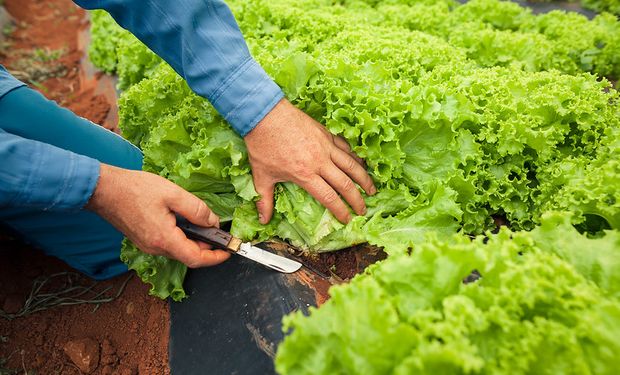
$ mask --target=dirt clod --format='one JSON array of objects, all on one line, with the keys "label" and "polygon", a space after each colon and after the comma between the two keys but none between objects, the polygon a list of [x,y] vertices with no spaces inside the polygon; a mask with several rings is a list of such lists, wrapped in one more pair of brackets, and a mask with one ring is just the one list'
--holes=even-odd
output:
[{"label": "dirt clod", "polygon": [[135,310],[133,302],[130,302],[126,305],[125,310],[125,311],[127,315],[131,315],[134,311]]},{"label": "dirt clod", "polygon": [[104,339],[102,342],[101,347],[101,351],[102,355],[113,355],[116,353],[116,349],[108,339]]},{"label": "dirt clod", "polygon": [[[115,366],[119,360],[118,356],[116,354],[116,349],[108,339],[103,339],[101,346],[101,360],[100,362],[102,366],[111,367]],[[101,373],[105,373],[105,369]]]},{"label": "dirt clod", "polygon": [[83,373],[90,374],[96,369],[99,363],[99,354],[100,356],[99,344],[94,340],[90,338],[79,339],[70,341],[65,345],[63,349],[65,353],[69,358]]}]

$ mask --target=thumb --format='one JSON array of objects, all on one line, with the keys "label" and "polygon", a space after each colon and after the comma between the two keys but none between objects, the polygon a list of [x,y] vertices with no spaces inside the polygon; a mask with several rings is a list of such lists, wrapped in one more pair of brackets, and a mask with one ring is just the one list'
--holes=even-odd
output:
[{"label": "thumb", "polygon": [[232,255],[228,252],[223,250],[208,250],[204,249],[196,242],[188,239],[180,229],[176,228],[169,236],[169,243],[167,247],[168,256],[178,260],[191,268],[210,266],[216,265],[228,259]]},{"label": "thumb", "polygon": [[275,184],[269,179],[264,179],[258,176],[254,176],[254,181],[255,189],[260,196],[260,200],[256,202],[256,207],[258,212],[259,218],[259,222],[262,224],[267,224],[271,219],[273,213],[274,203],[274,190]]},{"label": "thumb", "polygon": [[203,201],[194,195],[186,191],[181,189],[181,193],[175,199],[171,199],[167,202],[170,210],[181,215],[194,224],[206,227],[219,227],[219,217],[214,213],[211,210]]}]

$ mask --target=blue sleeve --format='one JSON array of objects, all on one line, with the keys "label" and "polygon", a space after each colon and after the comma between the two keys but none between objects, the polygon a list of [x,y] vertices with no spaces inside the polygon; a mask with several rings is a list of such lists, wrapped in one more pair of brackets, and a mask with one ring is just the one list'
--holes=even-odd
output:
[{"label": "blue sleeve", "polygon": [[284,96],[281,90],[251,56],[237,24],[228,6],[221,0],[74,0],[78,5],[87,9],[106,9],[120,25],[131,32],[157,54],[172,66],[188,83],[194,92],[208,99],[217,110],[241,136],[245,136]]},{"label": "blue sleeve", "polygon": [[23,138],[4,131],[0,129],[0,194],[0,207],[29,207],[52,211],[71,211],[81,209],[89,200],[96,186],[99,176],[100,164],[97,160],[70,152],[48,144]]},{"label": "blue sleeve", "polygon": [[26,85],[22,82],[21,82],[16,79],[10,74],[8,72],[1,64],[0,67],[0,97],[1,99],[4,95],[13,90]]}]

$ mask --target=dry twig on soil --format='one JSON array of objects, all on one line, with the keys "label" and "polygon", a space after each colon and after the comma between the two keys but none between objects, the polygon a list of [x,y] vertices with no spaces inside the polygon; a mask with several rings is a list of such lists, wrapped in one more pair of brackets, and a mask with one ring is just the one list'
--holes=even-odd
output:
[{"label": "dry twig on soil", "polygon": [[[109,286],[100,291],[95,290],[100,283],[96,282],[88,286],[78,284],[81,275],[73,272],[61,272],[47,276],[42,276],[34,280],[31,290],[26,300],[20,310],[15,313],[8,313],[0,308],[0,317],[10,320],[20,317],[27,316],[36,312],[46,310],[56,306],[64,306],[84,304],[91,304],[95,305],[94,312],[98,308],[100,304],[113,301],[121,295],[133,274],[130,274],[127,278],[121,285],[116,293],[109,297],[106,297],[106,293],[114,287]],[[50,290],[49,285],[53,285],[59,282],[61,283],[59,287]]]}]

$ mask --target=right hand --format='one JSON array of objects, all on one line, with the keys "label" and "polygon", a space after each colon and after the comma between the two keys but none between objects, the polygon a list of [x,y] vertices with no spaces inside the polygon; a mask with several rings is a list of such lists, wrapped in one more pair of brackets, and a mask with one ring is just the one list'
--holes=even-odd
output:
[{"label": "right hand", "polygon": [[366,214],[366,205],[354,182],[359,184],[369,196],[377,193],[373,181],[366,171],[361,160],[353,153],[344,139],[333,135],[322,125],[283,98],[244,139],[247,147],[256,191],[261,197],[257,204],[261,224],[267,224],[272,217],[274,206],[274,189],[276,183],[290,181],[300,186],[331,211],[340,222],[347,223],[352,219],[344,198],[357,215]]},{"label": "right hand", "polygon": [[182,230],[177,227],[175,213],[178,213],[194,224],[207,227],[219,227],[219,219],[202,200],[169,181],[152,173],[122,169],[101,163],[100,176],[95,190],[86,208],[97,213],[123,233],[143,252],[154,255],[162,255],[179,261],[191,268],[216,265],[230,258],[230,253],[222,250],[211,250],[209,245],[188,239]]}]

